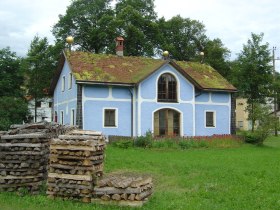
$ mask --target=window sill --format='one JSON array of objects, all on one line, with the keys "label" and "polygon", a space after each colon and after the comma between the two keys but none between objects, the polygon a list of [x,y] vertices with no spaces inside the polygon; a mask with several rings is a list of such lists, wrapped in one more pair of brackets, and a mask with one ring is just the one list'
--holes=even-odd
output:
[{"label": "window sill", "polygon": [[160,100],[156,101],[159,103],[180,103],[177,101],[158,101]]}]

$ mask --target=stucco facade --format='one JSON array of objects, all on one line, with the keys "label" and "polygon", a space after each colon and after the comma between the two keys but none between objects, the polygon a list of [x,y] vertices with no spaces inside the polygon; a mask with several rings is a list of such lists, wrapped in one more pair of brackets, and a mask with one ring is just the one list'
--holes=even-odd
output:
[{"label": "stucco facade", "polygon": [[[147,131],[158,132],[160,121],[161,110],[167,110],[164,114],[167,114],[166,121],[168,125],[166,129],[170,130],[169,126],[178,127],[176,131],[180,136],[207,136],[215,134],[230,134],[231,130],[231,92],[223,91],[214,91],[198,90],[193,83],[187,79],[184,75],[173,66],[167,63],[155,71],[137,84],[126,85],[101,83],[93,83],[93,84],[78,82],[73,75],[69,63],[65,60],[57,81],[53,94],[53,107],[54,119],[61,123],[70,125],[77,124],[77,118],[81,117],[82,121],[82,129],[100,131],[107,135],[132,136],[137,136],[144,135]],[[168,74],[175,78],[176,82],[176,86],[177,98],[176,102],[158,102],[158,81],[162,74]],[[115,125],[111,127],[105,126],[105,110],[113,110],[115,115]],[[77,85],[81,85],[81,101],[80,112],[77,110]],[[206,126],[206,112],[211,112],[214,121],[212,127]],[[81,113],[82,116],[77,116],[77,113]]]}]

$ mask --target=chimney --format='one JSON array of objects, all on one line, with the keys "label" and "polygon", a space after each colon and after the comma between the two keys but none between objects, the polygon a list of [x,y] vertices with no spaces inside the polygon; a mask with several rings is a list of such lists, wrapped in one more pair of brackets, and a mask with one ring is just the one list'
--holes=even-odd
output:
[{"label": "chimney", "polygon": [[116,43],[116,55],[121,56],[123,56],[123,51],[124,45],[123,47],[124,41],[123,37],[118,37],[115,39]]}]

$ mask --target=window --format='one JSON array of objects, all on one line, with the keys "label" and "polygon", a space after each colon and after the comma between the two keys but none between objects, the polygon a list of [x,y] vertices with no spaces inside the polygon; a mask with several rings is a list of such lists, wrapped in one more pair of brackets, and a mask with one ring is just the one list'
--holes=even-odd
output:
[{"label": "window", "polygon": [[175,77],[170,74],[166,73],[166,74],[161,75],[158,81],[158,101],[161,102],[177,102],[177,83]]},{"label": "window", "polygon": [[57,112],[58,111],[55,111],[54,118],[54,122],[56,122],[57,124],[58,120],[57,117],[58,119]]},{"label": "window", "polygon": [[62,110],[60,113],[60,124],[62,124],[63,126],[64,122],[64,112]]},{"label": "window", "polygon": [[62,79],[62,88],[61,86],[62,92],[65,91],[65,76],[63,76]]},{"label": "window", "polygon": [[206,127],[215,127],[215,112],[211,111],[206,111]]},{"label": "window", "polygon": [[71,89],[72,87],[72,81],[73,77],[72,73],[69,73],[68,87],[68,89]]},{"label": "window", "polygon": [[118,126],[116,124],[116,109],[105,109],[104,112],[104,127],[114,127]]},{"label": "window", "polygon": [[73,109],[71,109],[71,125],[75,125],[75,110]]},{"label": "window", "polygon": [[36,101],[36,107],[41,107],[41,101]]},{"label": "window", "polygon": [[243,121],[238,121],[238,128],[243,128]]}]

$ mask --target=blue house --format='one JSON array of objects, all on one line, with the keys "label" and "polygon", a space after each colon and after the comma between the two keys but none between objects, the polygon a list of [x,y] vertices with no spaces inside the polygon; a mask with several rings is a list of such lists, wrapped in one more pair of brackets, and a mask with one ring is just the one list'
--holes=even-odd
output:
[{"label": "blue house", "polygon": [[233,96],[236,89],[213,68],[205,64],[190,62],[127,56],[122,55],[121,40],[117,48],[117,55],[95,54],[75,51],[63,53],[59,65],[52,82],[50,90],[53,96],[53,120],[63,124],[76,125],[83,129],[101,131],[106,135],[133,136],[140,136],[150,131],[156,136],[170,135],[191,136],[207,136],[215,134],[230,134],[235,132],[235,100]]}]

